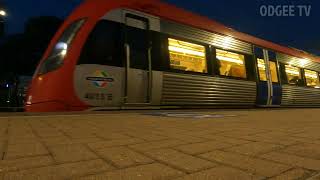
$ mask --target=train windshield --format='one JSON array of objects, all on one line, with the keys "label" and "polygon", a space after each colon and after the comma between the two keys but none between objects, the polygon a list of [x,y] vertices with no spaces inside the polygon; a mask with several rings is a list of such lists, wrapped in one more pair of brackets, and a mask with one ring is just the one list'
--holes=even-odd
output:
[{"label": "train windshield", "polygon": [[45,74],[49,72],[53,71],[59,68],[63,63],[63,61],[68,51],[68,49],[77,33],[84,23],[86,19],[80,19],[70,24],[65,30],[51,51],[48,57],[41,65],[37,74],[42,75],[40,74]]}]

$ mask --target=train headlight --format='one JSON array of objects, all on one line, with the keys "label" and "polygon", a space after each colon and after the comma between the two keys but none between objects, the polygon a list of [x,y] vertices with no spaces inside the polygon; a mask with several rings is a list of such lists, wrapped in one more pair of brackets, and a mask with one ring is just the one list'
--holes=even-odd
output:
[{"label": "train headlight", "polygon": [[65,56],[67,53],[68,48],[68,44],[64,42],[58,42],[55,47],[55,49],[58,53],[59,54],[62,56]]},{"label": "train headlight", "polygon": [[29,105],[33,104],[32,103],[32,96],[30,96],[32,95],[28,96],[26,104]]}]

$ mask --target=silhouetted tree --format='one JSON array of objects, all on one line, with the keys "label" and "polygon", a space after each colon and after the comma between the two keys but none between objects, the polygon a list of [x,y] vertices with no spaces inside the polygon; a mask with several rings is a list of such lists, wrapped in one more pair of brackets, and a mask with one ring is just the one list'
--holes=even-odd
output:
[{"label": "silhouetted tree", "polygon": [[6,38],[0,47],[0,70],[3,72],[8,72],[13,73],[16,75],[32,75],[42,55],[46,49],[51,39],[61,24],[62,20],[56,17],[48,16],[43,16],[39,17],[35,17],[30,19],[26,22],[25,27],[24,33],[12,35]]}]

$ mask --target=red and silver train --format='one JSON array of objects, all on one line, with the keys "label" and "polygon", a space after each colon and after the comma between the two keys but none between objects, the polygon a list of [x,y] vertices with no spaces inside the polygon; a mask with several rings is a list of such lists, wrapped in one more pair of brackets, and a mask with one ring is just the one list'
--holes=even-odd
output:
[{"label": "red and silver train", "polygon": [[206,107],[286,107],[290,106],[301,107],[311,107],[320,106],[320,86],[319,82],[320,58],[314,56],[299,50],[278,45],[231,29],[219,23],[194,14],[157,0],[87,0],[75,10],[62,26],[53,39],[36,70],[28,92],[25,109],[30,112],[49,111],[67,111],[133,108]]}]

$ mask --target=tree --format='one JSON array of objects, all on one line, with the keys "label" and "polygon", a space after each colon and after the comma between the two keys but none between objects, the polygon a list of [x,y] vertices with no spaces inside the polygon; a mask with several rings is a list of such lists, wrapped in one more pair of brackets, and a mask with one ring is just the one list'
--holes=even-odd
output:
[{"label": "tree", "polygon": [[0,62],[1,64],[0,69],[2,72],[13,73],[16,75],[32,75],[34,71],[49,43],[51,39],[61,24],[62,20],[56,17],[48,16],[43,16],[39,17],[35,17],[31,18],[26,22],[25,27],[24,33],[12,35],[6,38],[5,42],[0,46]]}]

